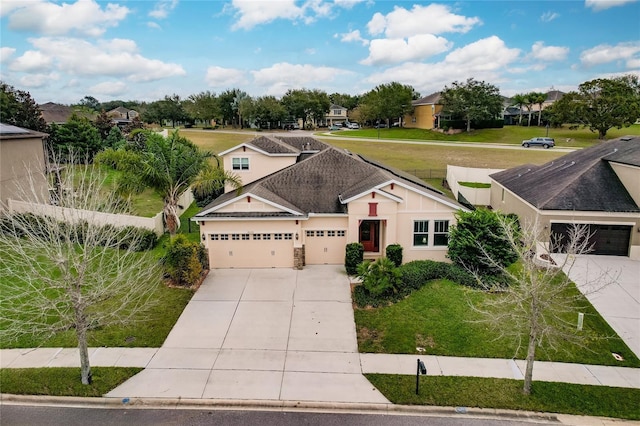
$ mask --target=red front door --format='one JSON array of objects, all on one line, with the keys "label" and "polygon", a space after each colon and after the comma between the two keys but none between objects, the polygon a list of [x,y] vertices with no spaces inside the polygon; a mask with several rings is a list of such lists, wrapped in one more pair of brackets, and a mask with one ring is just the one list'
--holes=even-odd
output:
[{"label": "red front door", "polygon": [[379,221],[373,221],[365,220],[361,222],[359,229],[359,242],[363,244],[365,252],[379,252]]}]

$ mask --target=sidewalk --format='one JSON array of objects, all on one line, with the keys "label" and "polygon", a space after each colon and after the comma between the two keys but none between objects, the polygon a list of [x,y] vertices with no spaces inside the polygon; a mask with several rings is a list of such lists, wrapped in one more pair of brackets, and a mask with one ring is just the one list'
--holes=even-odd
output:
[{"label": "sidewalk", "polygon": [[[502,378],[522,380],[525,364],[524,360],[467,358],[425,355],[369,354],[359,354],[360,370],[362,374],[371,373],[412,375],[416,373],[417,359],[423,360],[427,369],[427,375],[436,376],[461,376]],[[534,380],[543,381],[630,388],[640,388],[640,369],[635,368],[536,361],[534,365]],[[136,367],[145,368],[151,365],[165,369],[183,369],[185,360],[202,357],[202,352],[196,349],[180,349],[179,357],[161,359],[157,356],[160,348],[90,348],[89,352],[91,365],[95,367]],[[78,350],[74,348],[40,348],[36,349],[0,349],[0,368],[73,367],[79,367],[79,359]],[[299,356],[313,358],[313,353],[299,352]],[[146,395],[136,395],[142,397]]]}]

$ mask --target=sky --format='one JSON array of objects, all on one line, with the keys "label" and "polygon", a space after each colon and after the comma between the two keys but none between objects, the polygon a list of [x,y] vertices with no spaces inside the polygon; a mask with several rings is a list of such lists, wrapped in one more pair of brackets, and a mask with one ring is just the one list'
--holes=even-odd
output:
[{"label": "sky", "polygon": [[489,1],[478,0],[433,2],[398,0],[117,0],[107,1],[84,0],[50,1],[36,0],[0,1],[0,80],[28,93],[38,102],[77,103],[87,95],[103,102],[114,100],[154,101],[175,94],[183,98],[206,91],[217,94],[236,87],[254,97],[269,95],[279,98],[291,89],[318,89],[330,93],[363,94],[382,84],[397,82],[411,86],[424,97],[454,82],[472,78],[496,85],[505,96],[534,91],[575,90],[581,82],[627,74],[640,75],[640,4],[639,0]]}]

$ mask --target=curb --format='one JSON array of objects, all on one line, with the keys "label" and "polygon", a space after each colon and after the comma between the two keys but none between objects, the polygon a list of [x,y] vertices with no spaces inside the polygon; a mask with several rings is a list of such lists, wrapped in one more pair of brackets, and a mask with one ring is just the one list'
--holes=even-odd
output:
[{"label": "curb", "polygon": [[600,425],[621,424],[640,425],[640,422],[621,419],[525,411],[486,408],[396,405],[388,403],[379,404],[273,400],[246,400],[159,398],[128,398],[43,396],[4,394],[0,394],[0,404],[51,406],[60,406],[82,408],[121,409],[209,409],[222,410],[287,411],[342,412],[356,414],[370,414],[431,417],[438,416],[468,418],[527,420],[533,423],[554,423],[564,425],[581,426],[587,424],[594,426]]}]

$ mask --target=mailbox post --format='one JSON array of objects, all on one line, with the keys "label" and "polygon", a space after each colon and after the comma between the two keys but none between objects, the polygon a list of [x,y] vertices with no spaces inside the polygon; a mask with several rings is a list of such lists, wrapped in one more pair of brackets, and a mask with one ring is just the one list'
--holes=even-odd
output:
[{"label": "mailbox post", "polygon": [[416,395],[420,394],[419,393],[419,380],[420,374],[425,375],[427,374],[427,372],[425,364],[419,359],[417,361],[416,383]]}]

